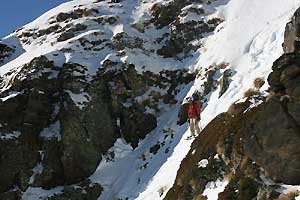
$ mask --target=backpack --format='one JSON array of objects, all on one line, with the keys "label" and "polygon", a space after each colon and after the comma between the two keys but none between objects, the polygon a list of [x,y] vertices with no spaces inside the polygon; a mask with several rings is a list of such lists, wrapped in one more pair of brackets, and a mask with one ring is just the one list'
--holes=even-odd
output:
[{"label": "backpack", "polygon": [[181,126],[182,125],[188,121],[188,115],[189,103],[183,103],[185,104],[181,104],[179,109],[178,118],[177,124]]}]

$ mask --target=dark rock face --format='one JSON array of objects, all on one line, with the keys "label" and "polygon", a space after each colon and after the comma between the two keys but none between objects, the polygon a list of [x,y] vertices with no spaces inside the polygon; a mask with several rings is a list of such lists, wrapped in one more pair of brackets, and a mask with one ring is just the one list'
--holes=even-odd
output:
[{"label": "dark rock face", "polygon": [[227,90],[230,84],[230,80],[231,82],[230,78],[232,75],[232,71],[229,69],[228,69],[223,72],[220,84],[220,88],[219,97],[221,97]]},{"label": "dark rock face", "polygon": [[300,184],[300,178],[299,174],[300,164],[299,147],[300,139],[300,120],[298,112],[300,108],[299,100],[300,96],[298,92],[298,89],[300,85],[300,59],[299,55],[293,54],[285,54],[275,61],[272,68],[273,70],[268,79],[271,89],[275,94],[261,109],[254,120],[250,122],[247,131],[249,134],[249,139],[246,144],[246,149],[250,157],[256,160],[256,162],[262,166],[273,179],[291,184]]},{"label": "dark rock face", "polygon": [[288,53],[290,54],[285,54],[282,56],[277,60],[275,62],[272,68],[273,72],[269,75],[268,80],[269,83],[271,88],[270,89],[274,91],[276,95],[277,94],[285,95],[286,94],[294,98],[299,99],[299,87],[300,65],[299,67],[300,59],[300,55],[292,53]]},{"label": "dark rock face", "polygon": [[169,25],[171,32],[167,34],[162,38],[158,39],[157,42],[160,43],[164,39],[164,46],[156,51],[157,53],[165,57],[174,57],[181,53],[186,54],[193,50],[199,49],[200,45],[201,44],[195,45],[190,44],[188,43],[196,39],[201,39],[205,33],[212,32],[218,24],[222,23],[222,20],[198,21],[193,20],[184,22],[182,22],[180,18],[184,17],[190,13],[195,13],[200,16],[206,15],[205,9],[192,7],[185,11],[181,10],[186,6],[193,3],[197,3],[208,4],[212,1],[202,1],[192,0],[186,1],[174,0],[164,4],[158,3],[154,4],[150,10],[153,18],[149,21],[159,28],[162,28]]},{"label": "dark rock face", "polygon": [[84,17],[91,16],[94,14],[99,12],[98,10],[94,9],[79,9],[81,8],[74,10],[73,12],[67,13],[60,13],[57,15],[55,20],[58,22],[63,22],[67,20],[76,19]]},{"label": "dark rock face", "polygon": [[[0,187],[2,192],[7,190],[13,185],[17,184],[21,190],[25,190],[29,184],[40,187],[49,188],[66,183],[74,183],[83,180],[95,170],[101,159],[101,155],[105,153],[113,144],[118,135],[116,123],[111,114],[111,107],[109,95],[106,84],[100,79],[95,79],[91,83],[87,83],[84,76],[82,75],[85,71],[85,67],[75,64],[66,64],[60,68],[54,66],[47,58],[43,56],[35,59],[25,66],[18,75],[8,93],[12,91],[19,92],[17,96],[3,102],[0,109],[3,113],[0,118],[0,122],[3,124],[1,132],[13,133],[19,130],[20,136],[9,140],[5,139],[1,139],[1,157],[0,172],[6,176],[1,179]],[[81,109],[74,103],[69,94],[79,94],[83,91],[90,95],[91,100]],[[49,138],[45,138],[41,136],[41,132],[49,127],[53,126],[53,124],[58,124],[57,130],[49,129],[49,135],[52,131],[59,135]],[[43,167],[43,171],[36,175],[32,183],[29,179],[32,175],[32,169],[36,166],[39,161]],[[39,151],[43,153],[39,156]],[[16,116],[14,113],[20,113]]]},{"label": "dark rock face", "polygon": [[59,194],[55,195],[52,197],[47,198],[47,200],[70,200],[68,199],[77,200],[85,200],[83,199],[90,200],[97,200],[101,193],[102,193],[103,189],[100,185],[96,184],[92,184],[88,182],[84,182],[79,185],[80,186],[75,187],[69,186],[65,187],[65,188],[62,194]]},{"label": "dark rock face", "polygon": [[[178,86],[188,83],[194,79],[194,75],[183,70],[169,71],[162,71],[160,75],[149,72],[138,73],[133,65],[127,65],[107,60],[102,68],[92,77],[86,77],[87,67],[74,63],[66,63],[59,67],[43,56],[34,59],[23,67],[19,72],[12,71],[6,74],[5,78],[9,79],[11,73],[18,73],[10,81],[11,87],[0,94],[0,98],[7,98],[0,101],[0,134],[0,192],[2,196],[9,198],[18,198],[18,192],[26,190],[28,186],[39,187],[47,189],[60,185],[82,182],[95,171],[102,157],[113,144],[118,137],[123,137],[134,146],[157,126],[156,115],[159,111],[158,105],[163,103],[163,96],[168,95],[169,99],[168,103],[175,101],[174,97],[178,91]],[[91,194],[83,194],[81,190],[67,188],[62,195],[55,196],[55,199],[97,199],[102,190],[100,186],[96,186],[91,189]],[[151,91],[152,86],[166,89],[165,93]],[[17,189],[12,193],[7,192],[13,187]],[[6,82],[2,81],[0,85],[4,88]],[[42,170],[38,170],[38,166],[42,166]],[[148,91],[149,95],[142,98]],[[154,110],[148,113],[147,109]],[[75,100],[80,95],[79,100]],[[90,190],[86,188],[82,190]]]},{"label": "dark rock face", "polygon": [[[171,103],[177,100],[173,99],[177,93],[177,87],[182,84],[186,84],[194,79],[194,75],[188,73],[184,70],[167,71],[163,71],[159,74],[155,74],[149,71],[138,74],[133,65],[124,66],[122,63],[115,63],[109,60],[105,61],[106,69],[100,72],[98,76],[103,76],[107,83],[108,83],[113,107],[113,112],[115,117],[120,120],[120,132],[126,140],[136,147],[140,139],[142,139],[152,130],[157,126],[156,118],[154,113],[150,113],[146,111],[146,107],[158,112],[159,112],[158,105],[164,103],[164,97],[168,94],[169,100],[165,103]],[[167,93],[161,93],[151,90],[152,87],[166,89]],[[149,95],[136,101],[148,91]],[[124,70],[115,70],[121,68]]]},{"label": "dark rock face", "polygon": [[169,37],[166,41],[164,46],[156,52],[159,54],[165,57],[173,57],[180,53],[187,53],[192,50],[198,48],[191,45],[186,45],[190,42],[196,39],[202,38],[202,34],[210,32],[214,30],[215,29],[204,22],[200,22],[193,21],[184,23],[180,23],[179,20],[172,24],[172,31]]},{"label": "dark rock face", "polygon": [[16,51],[13,49],[14,48],[8,46],[8,45],[1,43],[0,44],[0,65],[4,60],[4,59],[8,57]]},{"label": "dark rock face", "polygon": [[[42,58],[34,60],[23,68],[13,84],[10,92],[20,92],[17,96],[1,102],[0,109],[1,114],[0,123],[2,124],[1,131],[2,136],[0,142],[1,149],[0,172],[3,176],[0,186],[2,192],[6,190],[16,183],[20,189],[25,190],[29,182],[29,178],[32,174],[32,170],[35,166],[39,158],[40,142],[38,138],[40,131],[48,124],[54,108],[53,103],[57,98],[54,94],[54,89],[57,85],[51,80],[47,80],[48,75],[42,73],[43,69],[46,69],[51,66],[51,62],[47,62],[45,58]],[[25,73],[28,70],[32,70],[35,65],[37,70],[21,82],[22,77],[21,73]],[[41,73],[40,80],[32,80],[33,77]],[[9,137],[10,134],[17,135],[13,137]],[[5,96],[5,93],[0,94]]]},{"label": "dark rock face", "polygon": [[283,48],[285,53],[290,53],[295,51],[295,47],[297,48],[297,52],[299,52],[300,46],[299,44],[300,40],[300,9],[297,9],[292,19],[289,23],[287,23],[285,30]]}]

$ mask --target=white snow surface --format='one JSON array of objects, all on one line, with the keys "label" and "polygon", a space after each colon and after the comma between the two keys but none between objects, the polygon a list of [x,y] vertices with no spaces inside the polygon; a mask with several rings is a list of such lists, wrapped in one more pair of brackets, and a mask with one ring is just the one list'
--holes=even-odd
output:
[{"label": "white snow surface", "polygon": [[[227,110],[232,103],[243,98],[244,92],[253,87],[253,80],[258,77],[267,77],[271,70],[272,63],[283,53],[282,46],[285,26],[294,12],[300,5],[300,0],[220,0],[210,6],[211,17],[220,17],[226,20],[218,26],[215,32],[202,40],[203,46],[193,57],[180,61],[173,59],[165,59],[151,53],[146,54],[142,50],[136,51],[126,51],[127,55],[119,60],[123,62],[133,62],[140,71],[147,69],[155,72],[165,69],[176,69],[184,67],[194,70],[198,69],[202,70],[214,64],[229,63],[228,68],[232,69],[235,73],[227,91],[219,98],[219,87],[211,93],[202,113],[202,126],[207,125],[216,115]],[[109,39],[119,32],[124,31],[133,36],[140,34],[129,27],[131,23],[142,22],[149,17],[149,8],[155,3],[164,3],[164,0],[152,0],[144,1],[129,0],[121,7],[115,6],[109,7],[106,2],[93,3],[89,0],[74,0],[49,11],[31,23],[24,26],[22,30],[6,37],[2,41],[13,41],[19,45],[15,59],[2,66],[0,70],[0,75],[5,77],[7,84],[5,89],[9,87],[9,81],[14,75],[3,76],[12,70],[19,72],[23,65],[29,62],[35,57],[45,55],[59,66],[65,62],[75,62],[87,66],[89,75],[94,75],[107,56],[115,58],[114,54],[105,48],[101,52],[82,53],[83,49],[76,48],[78,39],[84,37],[90,40],[94,39],[95,33],[100,35],[104,32],[103,39]],[[99,183],[105,188],[99,200],[109,200],[119,198],[131,200],[160,200],[164,198],[168,190],[172,187],[182,160],[189,151],[192,140],[186,140],[190,133],[186,124],[180,127],[176,125],[179,103],[170,108],[165,108],[166,112],[158,118],[158,127],[147,136],[134,150],[121,139],[117,140],[115,146],[109,150],[115,156],[105,156],[95,172],[90,178],[91,182]],[[118,23],[114,25],[97,26],[89,24],[88,30],[66,41],[56,43],[55,35],[51,34],[45,38],[38,39],[29,44],[20,45],[15,40],[17,34],[30,29],[41,29],[49,27],[49,19],[61,12],[70,12],[79,5],[84,8],[98,8],[102,15],[118,15]],[[64,187],[58,187],[51,190],[30,187],[23,195],[23,199],[34,200],[61,192]],[[227,183],[226,179],[208,184],[204,193],[210,200],[217,199],[216,193],[223,191]],[[150,49],[157,49],[160,44],[152,45],[153,41],[168,30],[151,28],[141,36],[147,38],[146,47]],[[196,90],[201,90],[201,77],[187,86],[175,97],[180,101],[191,94]],[[78,95],[69,92],[70,96],[79,107],[89,100],[84,93]],[[162,145],[156,154],[150,152],[150,148],[158,143]],[[63,48],[74,48],[75,52],[62,52]],[[39,173],[41,165],[34,170]],[[7,139],[6,136],[0,135],[1,139]],[[85,20],[78,19],[78,23]],[[17,134],[10,137],[18,137]],[[160,194],[162,187],[164,192]],[[191,16],[193,20],[196,16]]]},{"label": "white snow surface", "polygon": [[198,167],[201,168],[206,168],[206,167],[208,164],[208,160],[207,159],[203,159],[198,162]]}]

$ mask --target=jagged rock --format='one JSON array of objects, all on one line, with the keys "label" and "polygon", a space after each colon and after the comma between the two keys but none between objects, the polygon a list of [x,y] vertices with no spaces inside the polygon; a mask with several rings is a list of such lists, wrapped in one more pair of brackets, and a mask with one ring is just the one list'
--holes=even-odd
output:
[{"label": "jagged rock", "polygon": [[42,29],[37,32],[37,36],[39,37],[50,34],[51,33],[55,32],[59,32],[62,28],[61,26],[57,24],[58,25],[55,25],[51,26],[46,29]]},{"label": "jagged rock", "polygon": [[106,17],[98,17],[94,19],[92,19],[98,23],[98,24],[102,24],[103,25],[107,23],[111,25],[117,22],[118,21],[118,17],[114,16],[110,16]]},{"label": "jagged rock", "polygon": [[63,33],[57,38],[57,42],[60,42],[65,41],[74,37],[75,36],[74,32],[70,31],[68,31]]},{"label": "jagged rock", "polygon": [[[199,8],[191,7],[187,9],[182,10],[185,6],[194,1],[182,1],[174,0],[164,4],[159,3],[152,5],[151,12],[154,18],[150,21],[160,28],[169,25],[171,30],[171,32],[166,39],[163,47],[157,50],[157,53],[165,57],[172,57],[176,56],[181,53],[185,55],[191,51],[199,48],[202,44],[191,44],[190,42],[197,39],[201,39],[205,33],[208,33],[213,31],[217,25],[222,22],[217,20],[207,22],[201,20],[199,21],[192,20],[188,21],[182,21],[181,18],[185,16],[189,13],[196,13],[200,15],[205,15],[206,13],[203,8]],[[205,4],[209,3],[206,1],[194,2]],[[157,42],[160,43],[159,39]]]},{"label": "jagged rock", "polygon": [[152,114],[146,114],[142,113],[137,110],[128,110],[130,111],[125,111],[123,114],[122,123],[123,127],[122,131],[124,131],[124,136],[127,141],[131,141],[133,147],[137,147],[139,140],[142,139],[157,126],[157,122],[156,117]]},{"label": "jagged rock", "polygon": [[10,47],[7,45],[3,43],[0,43],[0,65],[4,60],[4,59],[8,57],[16,51],[11,47]]},{"label": "jagged rock", "polygon": [[[76,183],[84,180],[94,172],[102,157],[107,151],[122,134],[127,141],[136,147],[140,139],[142,139],[158,125],[154,114],[146,112],[146,107],[157,111],[157,105],[163,101],[162,96],[169,94],[170,98],[174,96],[179,85],[188,83],[193,80],[193,76],[184,71],[179,70],[162,72],[160,75],[149,72],[139,74],[133,65],[115,67],[121,63],[104,62],[104,67],[91,79],[87,80],[87,67],[74,63],[65,63],[60,67],[55,66],[53,62],[48,60],[45,56],[34,58],[30,63],[24,65],[20,71],[10,80],[11,88],[1,94],[1,97],[5,97],[13,92],[17,94],[11,98],[0,103],[0,113],[1,133],[14,133],[18,130],[22,135],[11,140],[0,140],[0,152],[1,158],[0,173],[3,174],[0,180],[0,192],[6,192],[14,186],[18,186],[22,192],[30,185],[36,187],[41,187],[48,189],[59,185]],[[153,86],[167,88],[167,93],[151,95],[144,100],[138,103],[135,99],[147,93]],[[46,129],[57,123],[56,134],[45,138],[40,134]],[[33,176],[33,170],[38,164],[44,167]],[[77,101],[77,95],[86,100],[82,102]],[[119,128],[116,119],[120,120]],[[5,76],[9,77],[12,71]],[[172,99],[167,102],[171,103]]]},{"label": "jagged rock", "polygon": [[281,94],[282,95],[286,94],[290,96],[291,97],[298,99],[300,98],[299,93],[299,87],[300,79],[299,81],[300,71],[300,55],[292,53],[288,53],[290,54],[285,54],[275,61],[272,68],[273,72],[269,75],[268,80],[269,83],[271,88],[269,88],[277,94]]},{"label": "jagged rock", "polygon": [[62,185],[65,183],[63,167],[61,160],[62,152],[62,146],[60,142],[54,139],[53,139],[49,141],[48,140],[44,140],[42,146],[43,151],[40,160],[41,166],[43,166],[43,169],[41,173],[36,175],[33,184],[33,186],[40,187],[47,189],[49,189],[58,185]]},{"label": "jagged rock", "polygon": [[299,135],[300,131],[298,123],[288,112],[288,110],[278,97],[273,97],[259,110],[257,115],[253,120],[249,120],[249,124],[247,124],[246,128],[248,135],[245,145],[246,153],[261,166],[264,168],[268,176],[272,177],[274,180],[290,184],[300,184],[300,178],[298,175],[300,164],[298,148],[297,147],[300,142]]},{"label": "jagged rock", "polygon": [[121,50],[127,48],[137,48],[142,49],[143,45],[143,40],[139,38],[130,36],[127,33],[123,32],[115,35],[112,40],[112,44],[117,50]]},{"label": "jagged rock", "polygon": [[267,174],[275,180],[290,184],[299,184],[300,182],[299,170],[300,166],[300,157],[297,146],[300,144],[300,123],[298,111],[300,107],[298,102],[299,96],[298,90],[300,83],[299,79],[300,75],[299,70],[300,58],[297,54],[290,53],[282,56],[274,62],[272,69],[273,71],[268,78],[269,84],[275,95],[272,97],[262,106],[257,115],[253,120],[249,121],[249,125],[246,130],[249,134],[249,141],[248,139],[245,145],[248,155],[266,170]]},{"label": "jagged rock", "polygon": [[93,173],[101,160],[101,154],[105,153],[113,144],[115,140],[118,136],[118,132],[116,130],[116,121],[113,120],[109,94],[109,92],[104,81],[100,79],[95,79],[91,85],[86,90],[89,95],[90,93],[90,100],[87,106],[81,110],[73,102],[68,95],[65,98],[67,104],[63,108],[61,115],[61,125],[63,149],[63,154],[61,159],[64,169],[65,179],[67,183],[74,183],[82,180]]},{"label": "jagged rock", "polygon": [[[29,178],[32,174],[32,170],[40,159],[37,151],[44,149],[44,157],[41,162],[44,166],[44,171],[38,176],[33,184],[40,187],[49,188],[66,182],[71,183],[82,180],[92,173],[98,165],[101,159],[101,152],[103,153],[112,146],[117,136],[115,123],[111,116],[109,96],[104,81],[95,79],[90,85],[84,84],[84,80],[83,75],[85,71],[84,67],[76,64],[66,64],[61,68],[56,68],[47,58],[42,56],[33,60],[29,64],[25,65],[12,83],[11,91],[20,91],[19,95],[4,102],[0,106],[0,111],[4,113],[0,116],[0,122],[7,125],[1,127],[1,130],[12,131],[20,130],[21,134],[20,138],[12,144],[6,143],[11,141],[1,141],[1,153],[6,164],[0,164],[0,172],[4,174],[0,182],[1,191],[4,191],[14,184],[18,184],[23,191],[28,186]],[[63,136],[61,142],[51,142],[47,145],[39,135],[42,130],[47,127],[57,119],[60,123],[60,130],[57,131]],[[70,97],[70,93],[81,93],[85,89],[90,94],[91,100],[84,110],[80,110]],[[61,107],[58,111],[54,112],[57,104]],[[13,113],[20,113],[18,116]],[[101,138],[107,138],[102,141]]]},{"label": "jagged rock", "polygon": [[242,113],[248,108],[251,103],[248,101],[240,103],[234,103],[229,107],[227,112],[232,115],[237,115]]},{"label": "jagged rock", "polygon": [[100,185],[96,184],[92,184],[88,182],[83,182],[83,183],[76,187],[69,186],[65,187],[62,194],[59,194],[55,195],[52,197],[47,198],[47,200],[70,200],[68,199],[77,200],[81,200],[85,199],[88,200],[97,200],[103,190],[103,189]]},{"label": "jagged rock", "polygon": [[175,20],[176,17],[180,14],[181,10],[181,9],[189,2],[185,1],[174,0],[169,3],[165,5],[159,4],[161,3],[154,4],[150,10],[152,15],[153,15],[153,20],[154,24],[161,28],[165,26],[170,24],[171,22]]},{"label": "jagged rock", "polygon": [[162,48],[157,51],[158,54],[167,57],[172,57],[182,52],[184,53],[188,53],[193,47],[189,45],[187,45],[189,42],[195,40],[193,39],[201,38],[203,33],[205,33],[210,32],[214,30],[214,28],[207,25],[206,23],[202,22],[201,23],[194,21],[187,22],[185,23],[180,23],[178,19],[176,22],[172,24],[172,31],[168,40],[166,40],[165,44]]},{"label": "jagged rock", "polygon": [[221,97],[227,90],[229,86],[230,82],[230,78],[232,74],[232,71],[229,69],[228,69],[224,71],[222,75],[222,77],[220,81],[220,88],[219,97]]},{"label": "jagged rock", "polygon": [[299,49],[299,43],[294,41],[300,40],[296,38],[298,37],[299,39],[300,35],[300,28],[299,30],[300,22],[300,9],[297,9],[291,21],[288,23],[287,24],[285,29],[284,38],[283,48],[285,53],[290,53],[294,52],[295,48],[295,44]]},{"label": "jagged rock", "polygon": [[59,22],[63,22],[69,19],[76,19],[89,16],[93,15],[94,13],[98,13],[100,12],[96,9],[90,9],[84,8],[86,9],[77,9],[72,12],[68,13],[59,13],[56,17],[56,21]]},{"label": "jagged rock", "polygon": [[[53,65],[52,63],[46,60],[44,56],[40,58],[37,58],[23,68],[17,76],[12,87],[12,91],[17,91],[20,93],[15,97],[7,100],[1,103],[0,108],[1,115],[0,122],[3,126],[1,128],[1,132],[7,134],[18,131],[20,136],[13,139],[8,139],[1,140],[0,150],[1,158],[0,173],[3,174],[0,183],[1,191],[6,190],[14,184],[18,185],[23,192],[28,187],[29,178],[32,174],[32,169],[34,168],[39,157],[38,150],[40,150],[39,132],[49,123],[49,118],[54,110],[53,101],[57,98],[53,97],[53,90],[56,86],[51,79],[45,78],[49,76],[42,73],[42,71]],[[34,69],[37,70],[24,79],[24,73],[28,70],[30,71]],[[40,74],[40,80],[32,80],[38,74]],[[2,93],[3,96],[6,93]]]},{"label": "jagged rock", "polygon": [[215,81],[214,77],[217,71],[217,68],[213,68],[211,69],[210,69],[205,72],[205,76],[207,80],[206,81],[203,86],[204,88],[203,94],[201,95],[205,96],[211,92],[212,90],[216,88],[216,79]]},{"label": "jagged rock", "polygon": [[6,140],[0,139],[0,164],[1,162],[0,169],[1,176],[0,183],[0,193],[7,191],[14,185],[18,186],[24,192],[28,186],[29,178],[33,172],[31,171],[34,167],[38,159],[38,152],[39,148],[38,143],[34,137],[27,135],[22,136],[19,138]]}]

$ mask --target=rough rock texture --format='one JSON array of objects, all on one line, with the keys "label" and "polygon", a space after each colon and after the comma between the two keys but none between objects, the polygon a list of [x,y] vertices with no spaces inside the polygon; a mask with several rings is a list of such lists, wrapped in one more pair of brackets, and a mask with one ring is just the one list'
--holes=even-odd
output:
[{"label": "rough rock texture", "polygon": [[[300,9],[297,9],[292,19],[289,23],[287,23],[285,30],[283,48],[285,53],[289,53],[294,52],[295,48],[295,44],[296,46],[296,47],[299,51],[300,44],[299,46],[300,38]],[[299,42],[295,42],[297,39]],[[296,38],[298,37],[299,39]]]},{"label": "rough rock texture", "polygon": [[230,78],[232,75],[232,71],[229,69],[228,69],[224,71],[222,75],[222,77],[220,83],[220,88],[219,97],[220,97],[225,93],[229,86],[230,82]]},{"label": "rough rock texture", "polygon": [[[127,65],[106,60],[104,66],[91,80],[87,80],[86,74],[86,67],[75,63],[65,63],[60,68],[43,56],[34,59],[23,67],[11,80],[11,88],[1,93],[1,97],[9,98],[0,102],[0,121],[1,125],[0,146],[0,192],[4,195],[14,195],[6,192],[13,187],[19,188],[15,191],[25,191],[28,186],[41,187],[48,189],[59,185],[76,183],[82,181],[94,172],[102,157],[113,144],[118,137],[124,137],[133,147],[137,146],[138,142],[156,127],[157,123],[155,114],[145,111],[150,108],[159,113],[159,105],[163,103],[173,103],[179,85],[188,83],[194,79],[194,75],[183,70],[163,71],[159,74],[148,72],[141,74],[137,73],[134,65]],[[80,192],[75,189],[74,194],[79,194],[73,199],[96,199],[98,192],[92,197],[82,197]],[[58,199],[69,199],[68,192],[55,198]],[[39,165],[43,166],[43,170],[33,173],[33,169]],[[154,88],[162,88],[164,92],[157,92]],[[166,102],[163,98],[166,94],[169,98]],[[76,100],[76,95],[82,96]],[[6,76],[10,79],[10,72]],[[149,95],[143,97],[148,91]],[[0,82],[4,88],[4,82]]]},{"label": "rough rock texture", "polygon": [[180,19],[186,17],[190,13],[195,13],[200,16],[205,16],[206,12],[203,8],[191,7],[189,9],[183,10],[184,7],[193,3],[197,4],[208,4],[212,1],[201,1],[193,0],[187,1],[173,0],[169,2],[164,4],[158,3],[153,5],[151,9],[151,13],[153,17],[150,22],[151,22],[159,28],[162,28],[166,26],[170,27],[171,32],[167,34],[162,38],[158,40],[159,44],[164,39],[164,46],[156,51],[157,53],[165,57],[172,57],[176,56],[181,53],[185,55],[192,50],[196,50],[201,46],[200,44],[194,45],[189,43],[190,41],[201,39],[205,33],[208,33],[213,31],[217,25],[218,25],[223,21],[202,20],[189,20],[185,21]]},{"label": "rough rock texture", "polygon": [[124,32],[116,34],[113,38],[112,41],[112,46],[118,50],[122,50],[126,48],[138,48],[142,49],[143,41],[142,39],[135,37],[130,36],[126,33]]},{"label": "rough rock texture", "polygon": [[300,95],[299,91],[300,87],[300,56],[293,54],[285,54],[275,61],[272,68],[273,70],[268,79],[271,89],[276,94],[268,100],[254,119],[254,122],[250,121],[248,126],[249,140],[247,140],[246,147],[248,153],[256,162],[262,166],[273,179],[291,184],[299,184],[300,182],[299,172],[300,166],[300,159],[299,148],[298,148],[300,141],[300,123],[299,112],[300,106],[299,101]]},{"label": "rough rock texture", "polygon": [[0,42],[0,66],[4,60],[5,59],[15,52],[15,50],[11,47],[9,47],[9,46],[5,44]]}]

